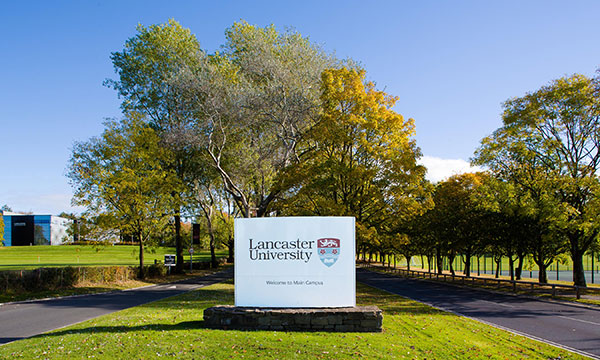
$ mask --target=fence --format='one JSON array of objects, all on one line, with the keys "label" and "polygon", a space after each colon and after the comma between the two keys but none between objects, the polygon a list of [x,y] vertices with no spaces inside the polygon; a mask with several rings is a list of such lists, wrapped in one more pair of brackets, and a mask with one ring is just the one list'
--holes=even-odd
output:
[{"label": "fence", "polygon": [[[471,256],[470,260],[472,273],[483,274],[494,274],[498,270],[500,276],[509,276],[509,262],[506,257],[502,257],[499,264],[495,262],[493,257],[489,255],[483,255],[479,256]],[[572,270],[572,264],[570,258],[564,258],[565,264],[558,261],[553,262],[546,270],[548,280],[554,280],[573,281]],[[587,282],[591,284],[597,283],[600,278],[600,259],[598,259],[598,253],[585,254],[583,259],[584,273]],[[442,258],[442,270],[446,271],[450,270],[450,264],[455,271],[464,271],[464,266],[465,256],[460,254],[455,256],[454,260],[450,263],[447,257]],[[522,270],[521,275],[523,278],[528,277],[532,279],[538,279],[539,267],[534,263],[530,257],[527,257]],[[431,267],[432,271],[437,271],[437,263],[433,261],[429,263],[427,257],[415,256],[411,258],[411,267],[418,267],[423,269]],[[395,264],[402,266],[406,266],[406,260],[402,257],[395,257],[391,254],[391,261]],[[380,263],[382,259],[377,255],[375,255],[375,261]],[[514,265],[516,270],[517,262],[515,261]]]},{"label": "fence", "polygon": [[529,292],[533,293],[537,291],[541,293],[548,293],[553,297],[557,296],[559,290],[567,290],[567,292],[563,291],[562,295],[573,295],[579,300],[582,294],[587,293],[596,293],[600,295],[600,288],[561,284],[547,283],[538,283],[534,282],[493,278],[477,277],[455,274],[451,274],[412,270],[403,269],[395,267],[389,267],[371,264],[365,264],[364,267],[368,269],[384,271],[398,274],[407,277],[413,277],[441,281],[461,282],[464,286],[469,282],[473,285],[486,287],[496,285],[496,289],[506,285],[514,292]]}]

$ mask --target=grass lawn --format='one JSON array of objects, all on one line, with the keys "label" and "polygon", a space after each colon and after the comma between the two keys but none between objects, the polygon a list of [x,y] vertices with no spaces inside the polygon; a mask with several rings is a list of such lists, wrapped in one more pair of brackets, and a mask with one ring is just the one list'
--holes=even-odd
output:
[{"label": "grass lawn", "polygon": [[143,359],[168,357],[182,359],[268,358],[275,359],[338,359],[343,358],[393,359],[584,359],[581,356],[464,318],[359,284],[357,288],[357,302],[361,305],[375,304],[384,311],[384,331],[380,333],[322,333],[212,330],[203,328],[202,316],[204,308],[218,304],[229,304],[233,302],[233,283],[221,283],[185,294],[112,314],[32,338],[19,341],[0,347],[0,359],[49,359],[80,358],[121,359],[130,358]]},{"label": "grass lawn", "polygon": [[[43,267],[77,266],[132,265],[139,265],[139,246],[131,245],[101,246],[87,245],[61,245],[59,246],[30,246],[0,247],[0,270],[12,270],[31,269]],[[164,260],[164,254],[175,254],[175,248],[160,247],[145,251],[144,256],[145,264],[152,264],[155,259]],[[206,261],[210,259],[210,252],[206,250],[194,252],[194,261]],[[226,251],[221,251],[216,254],[221,257],[226,255]],[[189,260],[189,253],[185,252],[184,256],[185,260]]]}]

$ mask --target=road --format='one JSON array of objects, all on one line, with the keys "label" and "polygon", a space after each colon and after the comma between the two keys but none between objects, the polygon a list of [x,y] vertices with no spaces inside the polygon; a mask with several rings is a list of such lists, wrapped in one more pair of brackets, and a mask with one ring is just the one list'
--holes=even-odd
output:
[{"label": "road", "polygon": [[233,276],[233,270],[231,269],[203,277],[189,279],[174,283],[151,286],[140,288],[101,294],[94,294],[64,298],[7,304],[0,306],[0,344],[4,344],[29,337],[80,322],[106,314],[173,296],[205,286],[227,280]]},{"label": "road", "polygon": [[443,310],[449,311],[495,325],[540,340],[556,344],[592,357],[600,358],[600,310],[573,305],[532,299],[514,296],[426,281],[402,278],[368,271],[364,269],[357,269],[357,280],[371,286],[418,301],[422,302]]}]

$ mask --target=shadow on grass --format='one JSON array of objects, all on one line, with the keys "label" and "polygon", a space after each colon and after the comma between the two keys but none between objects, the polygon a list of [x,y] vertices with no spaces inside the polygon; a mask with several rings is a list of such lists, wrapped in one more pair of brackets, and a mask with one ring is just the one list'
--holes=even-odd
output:
[{"label": "shadow on grass", "polygon": [[39,339],[61,337],[68,335],[79,335],[102,334],[118,333],[121,334],[127,332],[150,331],[174,331],[200,329],[208,329],[204,324],[203,319],[198,321],[186,321],[175,324],[152,324],[132,326],[102,326],[90,327],[79,329],[62,330],[38,335],[31,337],[31,339]]}]

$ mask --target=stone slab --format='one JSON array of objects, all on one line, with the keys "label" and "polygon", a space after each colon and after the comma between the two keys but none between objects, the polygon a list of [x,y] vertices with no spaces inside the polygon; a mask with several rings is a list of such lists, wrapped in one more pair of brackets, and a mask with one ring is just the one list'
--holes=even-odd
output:
[{"label": "stone slab", "polygon": [[333,308],[273,308],[239,307],[228,305],[207,308],[204,312],[204,323],[206,327],[218,329],[261,330],[302,331],[351,332],[382,332],[383,313],[377,306],[368,306]]}]

